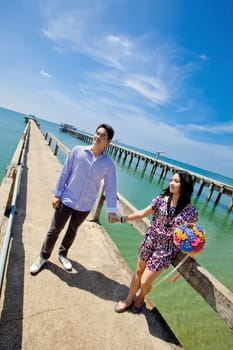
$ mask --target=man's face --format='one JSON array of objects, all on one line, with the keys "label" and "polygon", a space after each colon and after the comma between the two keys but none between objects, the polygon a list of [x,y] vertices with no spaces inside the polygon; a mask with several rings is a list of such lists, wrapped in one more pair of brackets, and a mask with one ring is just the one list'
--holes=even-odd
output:
[{"label": "man's face", "polygon": [[97,130],[93,138],[93,140],[94,144],[98,145],[102,145],[100,146],[104,147],[108,144],[109,144],[111,140],[108,139],[108,135],[107,131],[103,128],[102,127],[98,129]]}]

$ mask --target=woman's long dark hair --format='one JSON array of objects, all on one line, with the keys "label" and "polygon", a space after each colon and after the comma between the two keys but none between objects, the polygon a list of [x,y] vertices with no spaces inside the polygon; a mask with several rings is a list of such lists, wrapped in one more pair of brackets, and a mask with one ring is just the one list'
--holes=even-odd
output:
[{"label": "woman's long dark hair", "polygon": [[[173,175],[178,174],[180,178],[181,190],[180,196],[176,207],[175,214],[176,214],[182,210],[185,206],[191,202],[191,197],[193,192],[194,186],[194,180],[193,178],[188,172],[180,170],[176,170]],[[163,190],[162,195],[164,196],[168,196],[169,198],[168,202],[169,208],[171,202],[172,194],[170,191],[169,186]]]}]

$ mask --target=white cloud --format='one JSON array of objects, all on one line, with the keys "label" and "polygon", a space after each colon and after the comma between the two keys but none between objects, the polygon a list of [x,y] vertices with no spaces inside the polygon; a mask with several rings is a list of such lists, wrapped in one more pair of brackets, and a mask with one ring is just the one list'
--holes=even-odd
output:
[{"label": "white cloud", "polygon": [[200,57],[199,58],[204,61],[208,59],[208,56],[206,54],[202,54],[198,56]]},{"label": "white cloud", "polygon": [[177,112],[180,113],[191,111],[194,107],[194,101],[193,101],[189,99],[186,104],[177,108]]},{"label": "white cloud", "polygon": [[133,77],[125,80],[125,84],[126,86],[131,88],[138,92],[139,94],[147,98],[156,104],[163,104],[169,100],[169,93],[168,89],[164,86],[164,84],[161,80],[148,77],[144,76],[135,76]]},{"label": "white cloud", "polygon": [[53,76],[47,72],[42,69],[41,68],[40,74],[45,77],[48,78],[52,78]]},{"label": "white cloud", "polygon": [[156,104],[161,104],[174,102],[177,94],[181,95],[183,92],[183,83],[190,75],[194,68],[193,63],[189,63],[181,64],[177,58],[179,48],[176,48],[174,44],[162,44],[158,41],[156,45],[149,49],[146,35],[141,37],[129,37],[129,35],[119,35],[106,30],[101,23],[101,30],[96,30],[96,24],[101,22],[99,11],[95,9],[89,11],[68,10],[56,15],[50,14],[46,29],[42,31],[46,37],[65,50],[75,51],[83,54],[102,65],[103,69],[115,68],[115,74],[126,74],[120,78],[126,86]]},{"label": "white cloud", "polygon": [[120,44],[123,48],[128,50],[129,49],[133,46],[132,45],[128,39],[124,39],[119,37],[120,36],[109,35],[107,36],[106,37],[106,42],[108,42],[116,44]]},{"label": "white cloud", "polygon": [[233,121],[230,121],[225,123],[209,124],[204,125],[192,124],[180,125],[176,125],[177,128],[182,129],[197,131],[210,133],[217,134],[229,133],[233,133]]}]

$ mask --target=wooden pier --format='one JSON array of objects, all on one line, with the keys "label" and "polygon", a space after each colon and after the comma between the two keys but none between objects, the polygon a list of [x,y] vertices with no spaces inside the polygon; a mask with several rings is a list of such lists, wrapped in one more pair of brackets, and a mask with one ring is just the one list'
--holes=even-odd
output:
[{"label": "wooden pier", "polygon": [[[112,156],[123,160],[123,162],[128,162],[128,164],[136,169],[141,165],[142,172],[146,172],[146,169],[151,177],[155,176],[157,169],[160,171],[159,178],[161,180],[165,180],[167,176],[169,176],[177,170],[187,170],[176,166],[163,161],[157,159],[121,146],[117,144],[112,143],[107,146],[107,152]],[[231,212],[233,205],[233,186],[217,181],[194,172],[188,171],[193,177],[196,183],[199,187],[197,191],[197,196],[198,198],[206,187],[208,189],[208,193],[205,200],[209,203],[215,192],[216,196],[214,203],[215,207],[220,201],[222,196],[225,195],[229,198],[229,203],[227,208],[227,212]],[[67,133],[89,144],[92,144],[93,137],[85,133],[79,131],[67,130]],[[45,137],[51,142],[54,138],[52,134],[47,133]]]}]

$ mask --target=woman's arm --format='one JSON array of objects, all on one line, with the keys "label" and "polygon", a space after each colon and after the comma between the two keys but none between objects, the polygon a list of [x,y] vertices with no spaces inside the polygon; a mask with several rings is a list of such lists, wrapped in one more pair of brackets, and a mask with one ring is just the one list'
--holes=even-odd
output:
[{"label": "woman's arm", "polygon": [[151,205],[150,205],[145,208],[141,210],[139,210],[126,216],[122,216],[121,218],[121,222],[131,221],[141,219],[148,216],[149,215],[153,213]]}]

